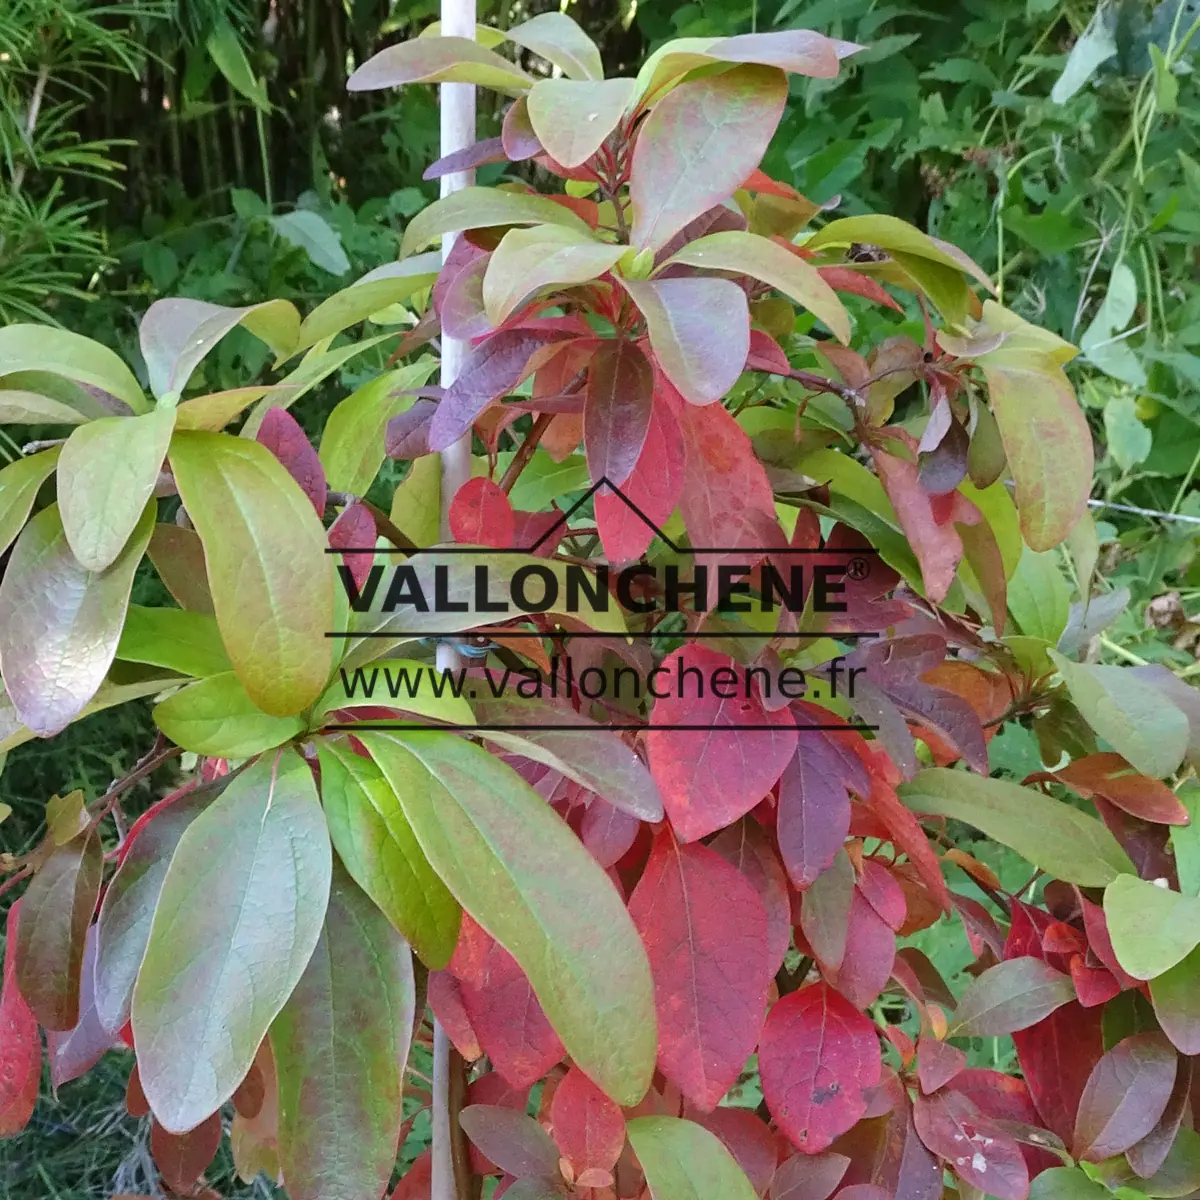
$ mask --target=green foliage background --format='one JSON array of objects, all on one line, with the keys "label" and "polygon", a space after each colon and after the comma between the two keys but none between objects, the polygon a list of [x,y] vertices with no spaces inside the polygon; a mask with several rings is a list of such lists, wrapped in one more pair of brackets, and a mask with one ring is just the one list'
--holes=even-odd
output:
[{"label": "green foliage background", "polygon": [[[1114,600],[1090,654],[1106,662],[1162,662],[1187,679],[1200,679],[1200,487],[1200,88],[1196,76],[1200,0],[958,0],[707,0],[682,6],[657,0],[576,0],[568,10],[602,46],[608,75],[622,73],[666,38],[805,26],[867,45],[836,81],[793,79],[790,108],[763,168],[844,214],[889,211],[961,246],[992,273],[1007,305],[1084,348],[1071,373],[1101,447],[1094,499],[1148,511],[1098,510],[1102,577]],[[50,319],[136,355],[136,321],[155,298],[178,294],[233,305],[281,295],[304,307],[396,255],[403,226],[437,191],[420,173],[436,155],[437,113],[432,89],[348,96],[343,85],[353,65],[437,15],[434,0],[302,0],[282,7],[249,0],[9,0],[0,10],[0,322]],[[145,1180],[145,1131],[123,1113],[124,1065],[110,1055],[92,1075],[42,1099],[28,1135],[0,1146],[0,1196],[83,1198],[139,1189]],[[46,796],[80,787],[98,793],[148,745],[149,711],[129,706],[77,724],[49,745],[34,743],[13,753],[0,776],[0,799],[13,807],[4,843],[22,850],[38,836]],[[237,330],[203,366],[208,391],[244,384],[264,367],[266,349]],[[993,744],[994,769],[1019,778],[1037,766],[1031,734],[1016,725]],[[964,941],[945,924],[920,935],[920,943],[950,978],[968,962]],[[296,412],[312,429],[355,377],[349,373],[309,395]],[[554,4],[481,3],[480,19],[506,27]],[[266,1185],[238,1186],[226,1150],[213,1184],[225,1195],[267,1195]],[[1002,1066],[1008,1040],[977,1047],[978,1063]],[[972,848],[1009,882],[1004,852],[982,843]],[[481,99],[480,137],[497,132],[500,113]],[[156,776],[140,788],[143,805],[170,781]],[[20,449],[0,428],[0,456],[12,461]],[[373,371],[364,358],[347,371]]]}]

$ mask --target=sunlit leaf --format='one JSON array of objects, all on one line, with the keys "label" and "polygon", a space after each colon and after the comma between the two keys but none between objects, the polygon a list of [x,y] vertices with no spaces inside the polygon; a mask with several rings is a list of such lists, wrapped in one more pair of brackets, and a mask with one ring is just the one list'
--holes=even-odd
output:
[{"label": "sunlit leaf", "polygon": [[535,83],[526,100],[532,128],[550,157],[567,169],[578,166],[591,158],[618,125],[633,95],[635,80],[627,78],[583,82],[573,79],[545,79]]},{"label": "sunlit leaf", "polygon": [[56,446],[36,454],[18,459],[0,470],[0,553],[5,552],[19,534],[31,511],[41,485],[54,472],[61,448]]},{"label": "sunlit leaf", "polygon": [[351,76],[346,85],[349,91],[369,91],[415,83],[471,83],[510,95],[522,95],[534,81],[510,61],[470,39],[450,36],[409,40],[387,47],[363,63]]},{"label": "sunlit leaf", "polygon": [[191,752],[217,757],[239,759],[279,746],[302,731],[305,725],[299,717],[270,715],[256,706],[233,671],[227,670],[222,673],[214,673],[179,691],[156,705],[152,715],[156,724],[171,741]]},{"label": "sunlit leaf", "polygon": [[14,324],[0,329],[0,377],[20,372],[45,372],[98,388],[124,401],[135,412],[145,412],[148,407],[144,394],[133,373],[113,351],[97,342],[66,330],[44,325]]},{"label": "sunlit leaf", "polygon": [[538,14],[504,32],[503,37],[531,51],[555,65],[570,79],[603,79],[604,73],[599,48],[575,21],[563,13],[551,11]]}]

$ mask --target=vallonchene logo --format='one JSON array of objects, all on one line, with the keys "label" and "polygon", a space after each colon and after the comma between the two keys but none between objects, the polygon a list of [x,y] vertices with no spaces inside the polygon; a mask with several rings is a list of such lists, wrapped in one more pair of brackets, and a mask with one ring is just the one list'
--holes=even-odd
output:
[{"label": "vallonchene logo", "polygon": [[[552,654],[546,672],[516,658],[509,643],[623,638],[627,643],[684,636],[684,629],[627,629],[623,613],[646,618],[702,614],[735,620],[779,614],[786,626],[765,631],[750,627],[686,631],[688,639],[759,640],[832,638],[849,641],[881,636],[876,632],[800,629],[804,618],[829,620],[847,612],[846,580],[862,581],[871,574],[874,549],[679,546],[609,479],[601,478],[528,546],[496,547],[440,545],[423,549],[344,547],[327,551],[338,556],[403,556],[405,562],[371,565],[364,578],[345,560],[336,567],[349,610],[348,626],[325,635],[352,644],[378,639],[391,643],[452,641],[470,665],[445,669],[414,661],[374,660],[338,669],[348,706],[404,709],[423,696],[482,702],[484,708],[503,702],[504,719],[454,725],[462,731],[577,731],[594,727],[567,719],[575,712],[562,707],[562,723],[541,721],[549,705],[529,706],[527,702],[705,698],[744,702],[743,709],[759,709],[755,699],[820,700],[805,672],[796,666],[720,663],[707,672],[675,658],[674,668],[588,665],[576,673],[570,655]],[[537,557],[537,551],[568,529],[570,520],[601,488],[608,488],[665,546],[674,560],[654,564],[643,559],[616,570],[607,563]],[[827,698],[853,697],[856,676],[866,671],[836,654],[820,676]],[[780,725],[723,721],[719,724],[671,725],[680,730],[777,730]],[[358,722],[327,728],[420,730],[438,725]],[[846,729],[841,720],[796,725],[807,730]],[[497,653],[505,664],[502,671],[485,665],[488,655]],[[642,722],[601,728],[641,730]],[[874,725],[851,721],[850,728],[873,731]],[[697,560],[719,556],[713,565]]]}]

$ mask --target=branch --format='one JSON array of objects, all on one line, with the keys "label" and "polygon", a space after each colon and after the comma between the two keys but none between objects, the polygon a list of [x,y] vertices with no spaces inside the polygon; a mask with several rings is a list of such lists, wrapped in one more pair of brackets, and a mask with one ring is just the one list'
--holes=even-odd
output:
[{"label": "branch", "polygon": [[864,409],[866,405],[866,398],[860,391],[850,386],[817,374],[793,369],[788,376],[811,391],[837,395],[856,409]]},{"label": "branch", "polygon": [[544,413],[538,415],[530,431],[516,452],[501,480],[500,487],[505,493],[509,493],[529,461],[553,419],[554,414]]}]

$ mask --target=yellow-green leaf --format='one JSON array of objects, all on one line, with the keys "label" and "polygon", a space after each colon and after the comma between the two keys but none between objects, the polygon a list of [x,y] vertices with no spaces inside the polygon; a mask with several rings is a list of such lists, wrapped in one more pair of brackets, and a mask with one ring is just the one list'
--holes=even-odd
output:
[{"label": "yellow-green leaf", "polygon": [[595,279],[613,267],[625,250],[625,246],[598,242],[582,230],[551,225],[540,225],[530,229],[512,229],[506,233],[489,260],[483,280],[483,303],[489,319],[497,327],[524,302],[544,287],[580,284]]},{"label": "yellow-green leaf", "polygon": [[841,301],[815,268],[777,243],[752,233],[737,231],[726,231],[703,237],[689,243],[664,263],[663,267],[678,263],[706,269],[747,275],[766,283],[786,295],[818,317],[844,345],[849,342],[851,331],[849,317]]},{"label": "yellow-green leaf", "polygon": [[29,371],[45,372],[99,388],[121,399],[136,412],[146,412],[148,404],[135,376],[113,351],[93,340],[65,330],[43,325],[15,324],[0,328],[0,376]]},{"label": "yellow-green leaf", "polygon": [[220,431],[235,417],[270,391],[270,386],[258,386],[233,389],[192,398],[179,404],[176,413],[176,427],[181,430]]},{"label": "yellow-green leaf", "polygon": [[1070,594],[1058,564],[1058,554],[1049,551],[1037,552],[1024,545],[1018,566],[1009,583],[1007,598],[1009,611],[1024,635],[1041,639],[1052,645],[1056,643],[1066,627],[1069,618]]},{"label": "yellow-green leaf", "polygon": [[617,126],[632,99],[635,81],[627,77],[598,81],[582,81],[571,79],[549,79],[537,81],[526,99],[530,121],[539,140],[552,159],[568,168],[579,166],[592,157]]},{"label": "yellow-green leaf", "polygon": [[1086,887],[1101,887],[1125,873],[1135,874],[1133,864],[1111,833],[1099,820],[1071,806],[1024,787],[997,779],[984,778],[967,771],[934,768],[921,771],[912,781],[901,785],[898,792],[905,805],[919,813],[948,817],[968,823],[1057,878]]},{"label": "yellow-green leaf", "polygon": [[278,358],[286,357],[294,348],[299,334],[300,320],[298,312],[290,302],[279,299],[245,307],[229,307],[192,299],[172,298],[156,301],[147,312],[139,328],[139,340],[150,378],[151,389],[156,396],[182,393],[197,364],[234,328],[240,324],[265,343]]},{"label": "yellow-green leaf", "polygon": [[510,95],[522,95],[534,81],[517,66],[479,43],[462,37],[440,36],[412,40],[387,47],[363,63],[352,75],[346,85],[349,91],[379,90],[414,83],[471,83]]},{"label": "yellow-green leaf", "polygon": [[387,263],[369,272],[351,285],[337,292],[317,306],[302,322],[295,351],[305,350],[322,340],[364,320],[388,306],[404,300],[414,293],[433,284],[440,270],[441,256],[434,252],[393,263]]},{"label": "yellow-green leaf", "polygon": [[324,689],[332,665],[332,648],[325,635],[332,630],[334,575],[326,553],[327,537],[309,499],[271,452],[256,442],[219,433],[178,432],[171,443],[170,458],[180,495],[204,546],[207,572],[223,642],[244,689],[257,706],[273,716],[290,716],[309,706]]},{"label": "yellow-green leaf", "polygon": [[367,383],[337,404],[329,415],[322,435],[319,453],[329,488],[363,496],[374,480],[385,457],[385,437],[388,421],[412,405],[413,395],[402,393],[425,384],[439,364],[434,359],[424,359],[418,362],[381,375]]},{"label": "yellow-green leaf", "polygon": [[90,571],[103,571],[122,551],[154,491],[175,423],[175,411],[168,407],[134,417],[110,417],[90,422],[74,430],[61,450],[57,473],[58,502],[66,537],[77,560]]},{"label": "yellow-green leaf", "polygon": [[1187,750],[1190,730],[1187,716],[1159,691],[1132,674],[1129,668],[1074,662],[1052,649],[1049,654],[1062,677],[1075,705],[1088,724],[1138,771],[1155,779],[1171,775],[1178,768]]},{"label": "yellow-green leaf", "polygon": [[1129,875],[1122,875],[1110,883],[1105,892],[1104,909],[1113,949],[1122,968],[1137,979],[1153,979],[1180,963],[1200,942],[1200,897],[1185,896],[1164,886]]},{"label": "yellow-green leaf", "polygon": [[269,1031],[278,1082],[278,1147],[282,1175],[290,1200],[376,1200],[385,1192],[394,1168],[402,1119],[402,1089],[414,1024],[416,993],[410,949],[339,864],[335,863],[323,930],[303,976]]},{"label": "yellow-green leaf", "polygon": [[19,459],[0,470],[0,554],[4,553],[20,533],[31,511],[40,487],[54,471],[62,449],[56,446],[33,455]]},{"label": "yellow-green leaf", "polygon": [[214,63],[231,86],[263,112],[270,112],[270,107],[266,94],[265,82],[254,75],[233,25],[226,19],[218,19],[206,42],[206,47]]},{"label": "yellow-green leaf", "polygon": [[133,999],[132,1022],[142,1088],[158,1121],[171,1133],[191,1129],[227,1101],[244,1078],[267,1031],[299,981],[321,935],[330,888],[332,853],[310,767],[298,754],[286,751],[265,756],[233,781],[219,798],[190,823],[180,840],[163,882]]},{"label": "yellow-green leaf", "polygon": [[241,759],[278,746],[302,732],[305,723],[296,716],[276,716],[263,712],[247,694],[235,672],[228,672],[209,676],[177,692],[157,705],[153,712],[155,723],[172,742],[191,752],[223,758]]},{"label": "yellow-green leaf", "polygon": [[0,393],[0,424],[61,424],[80,425],[88,419],[86,415],[62,401],[31,391],[13,388],[1,388]]},{"label": "yellow-green leaf", "polygon": [[558,67],[570,80],[603,80],[604,71],[598,47],[576,22],[561,12],[552,11],[539,14],[505,32],[501,36],[533,52]]},{"label": "yellow-green leaf", "polygon": [[389,659],[372,663],[367,669],[342,670],[314,707],[314,713],[319,716],[334,710],[361,707],[388,707],[450,724],[472,724],[476,720],[470,705],[462,695],[455,695],[450,680],[443,677],[439,669],[429,664],[406,659]]},{"label": "yellow-green leaf", "polygon": [[402,258],[423,249],[444,234],[461,232],[470,229],[510,225],[553,224],[588,232],[588,225],[570,209],[544,196],[480,187],[469,187],[451,194],[435,202],[416,215],[404,231],[401,248]]},{"label": "yellow-green leaf", "polygon": [[81,714],[98,691],[113,660],[125,618],[134,573],[144,553],[154,526],[154,505],[146,506],[132,536],[114,563],[102,572],[87,571],[69,550],[57,504],[44,509],[26,525],[15,546],[0,585],[0,667],[7,692],[22,723],[42,738],[54,735]]},{"label": "yellow-green leaf", "polygon": [[330,838],[345,868],[390,922],[409,942],[429,969],[444,969],[453,954],[461,922],[461,908],[428,862],[392,788],[375,762],[354,753],[340,742],[322,741],[317,745],[321,768],[321,792]]},{"label": "yellow-green leaf", "polygon": [[754,1200],[756,1191],[723,1142],[706,1128],[689,1120],[663,1116],[643,1116],[628,1120],[626,1128],[632,1147],[643,1170],[653,1200]]},{"label": "yellow-green leaf", "polygon": [[439,539],[441,502],[441,461],[437,455],[429,454],[413,461],[405,478],[395,489],[389,517],[418,547],[433,546]]},{"label": "yellow-green leaf", "polygon": [[117,651],[117,658],[164,668],[200,678],[231,671],[232,667],[225,651],[215,619],[209,614],[181,609],[130,605]]},{"label": "yellow-green leaf", "polygon": [[636,1104],[644,1094],[653,1071],[657,1038],[652,985],[645,951],[622,900],[607,876],[557,814],[510,768],[481,747],[450,734],[431,733],[363,734],[362,740],[392,786],[430,863],[465,909],[511,953],[524,970],[550,1022],[579,1068],[621,1105]]}]

